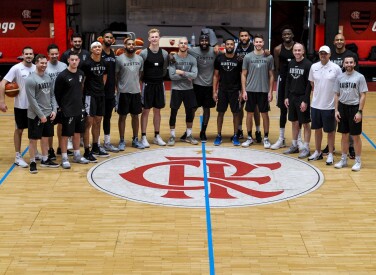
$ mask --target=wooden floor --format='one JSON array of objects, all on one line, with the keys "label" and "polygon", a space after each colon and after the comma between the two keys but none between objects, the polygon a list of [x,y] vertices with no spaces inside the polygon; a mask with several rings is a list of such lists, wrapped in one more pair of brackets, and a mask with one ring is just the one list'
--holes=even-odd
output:
[{"label": "wooden floor", "polygon": [[[27,169],[17,168],[11,169],[14,159],[13,140],[13,113],[0,113],[1,138],[0,151],[0,176],[4,179],[0,187],[0,274],[209,274],[209,265],[205,216],[205,209],[190,209],[155,206],[123,200],[98,191],[88,184],[86,177],[88,171],[93,165],[72,165],[72,169],[41,169],[37,175],[30,175]],[[296,199],[279,203],[253,207],[218,209],[211,209],[213,242],[216,274],[376,274],[376,149],[366,138],[362,136],[363,144],[363,169],[356,174],[349,169],[337,170],[321,161],[313,163],[325,176],[325,183],[314,192]],[[376,143],[376,93],[368,93],[364,116],[364,132],[372,142]],[[270,137],[273,143],[278,136],[278,110],[272,103]],[[163,111],[162,135],[166,140],[169,134],[168,127],[169,108]],[[216,112],[214,110],[209,131],[210,146],[216,133]],[[118,138],[115,113],[112,126],[112,142],[117,144]],[[231,115],[227,112],[224,127],[231,136]],[[179,113],[177,135],[182,135],[184,116]],[[291,141],[291,124],[287,123],[287,142]],[[126,130],[128,145],[130,138],[130,122],[128,119]],[[197,119],[193,133],[198,134],[199,124]],[[337,134],[336,147],[340,151],[340,138]],[[136,151],[128,147],[124,153]],[[24,137],[23,150],[28,145]],[[227,141],[221,146],[233,146]],[[255,145],[256,149],[263,150],[260,145]],[[29,160],[28,152],[24,159]]]}]

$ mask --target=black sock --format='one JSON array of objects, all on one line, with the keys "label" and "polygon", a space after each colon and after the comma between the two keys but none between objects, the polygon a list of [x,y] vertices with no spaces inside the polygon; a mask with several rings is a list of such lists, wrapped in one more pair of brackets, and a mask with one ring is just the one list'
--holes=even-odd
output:
[{"label": "black sock", "polygon": [[142,136],[146,136],[146,133],[142,133]]},{"label": "black sock", "polygon": [[159,136],[159,131],[155,131],[155,138],[158,134]]},{"label": "black sock", "polygon": [[208,125],[202,124],[202,129],[201,130],[202,132],[206,132],[207,126]]},{"label": "black sock", "polygon": [[251,137],[252,137],[252,131],[248,131],[248,136]]}]

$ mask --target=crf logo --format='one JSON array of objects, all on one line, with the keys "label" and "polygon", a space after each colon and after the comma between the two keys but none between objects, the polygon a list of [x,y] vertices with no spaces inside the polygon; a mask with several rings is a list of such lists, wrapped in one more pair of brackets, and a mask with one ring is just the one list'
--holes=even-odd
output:
[{"label": "crf logo", "polygon": [[[168,161],[149,164],[136,168],[120,175],[123,179],[134,184],[153,189],[166,190],[166,193],[161,197],[173,199],[194,199],[186,193],[190,191],[204,190],[204,178],[196,175],[202,175],[202,158],[198,157],[173,157],[165,156]],[[283,190],[266,191],[249,188],[250,183],[260,186],[268,184],[271,180],[270,176],[252,176],[252,174],[257,174],[257,169],[277,170],[281,168],[281,162],[267,163],[260,163],[252,164],[237,160],[222,158],[216,158],[207,158],[208,183],[210,184],[210,193],[209,197],[213,199],[238,199],[228,191],[233,190],[250,197],[261,198],[270,198],[282,194]],[[169,169],[169,175],[166,184],[157,183],[146,178],[145,174],[159,167],[164,167]],[[192,173],[192,168],[196,168],[198,170]],[[186,173],[189,168],[191,173]]]}]

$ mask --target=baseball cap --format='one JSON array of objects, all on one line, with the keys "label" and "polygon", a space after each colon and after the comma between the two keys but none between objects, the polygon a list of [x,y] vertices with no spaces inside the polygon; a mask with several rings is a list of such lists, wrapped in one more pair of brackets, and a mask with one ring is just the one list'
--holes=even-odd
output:
[{"label": "baseball cap", "polygon": [[204,39],[210,41],[210,39],[208,35],[206,34],[201,34],[199,38],[199,41],[204,40]]},{"label": "baseball cap", "polygon": [[325,52],[329,54],[330,52],[331,54],[331,51],[329,47],[325,45],[323,46],[321,46],[319,50],[319,52]]}]

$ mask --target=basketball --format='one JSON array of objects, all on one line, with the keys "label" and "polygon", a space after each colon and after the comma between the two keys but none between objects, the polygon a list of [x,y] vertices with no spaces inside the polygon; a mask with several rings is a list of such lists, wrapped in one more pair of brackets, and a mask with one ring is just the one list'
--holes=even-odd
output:
[{"label": "basketball", "polygon": [[115,55],[118,56],[124,53],[125,52],[124,48],[120,48],[116,50]]},{"label": "basketball", "polygon": [[10,82],[5,85],[5,95],[9,97],[16,97],[19,93],[19,87],[17,83],[13,82]]},{"label": "basketball", "polygon": [[138,55],[140,54],[142,50],[140,49],[138,49],[134,52]]},{"label": "basketball", "polygon": [[134,40],[136,46],[143,46],[144,44],[144,42],[142,38],[136,38],[135,41]]},{"label": "basketball", "polygon": [[102,45],[104,41],[104,40],[102,36],[99,36],[97,39],[97,41],[101,43]]}]

